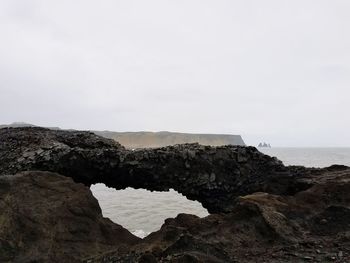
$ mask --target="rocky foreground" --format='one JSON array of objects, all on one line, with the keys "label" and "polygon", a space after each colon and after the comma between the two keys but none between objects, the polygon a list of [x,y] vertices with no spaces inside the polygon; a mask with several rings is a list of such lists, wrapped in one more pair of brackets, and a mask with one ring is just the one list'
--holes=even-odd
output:
[{"label": "rocky foreground", "polygon": [[[278,160],[262,154],[253,147],[231,146],[212,147],[195,144],[186,144],[153,149],[130,151],[113,141],[87,132],[58,131],[39,128],[0,128],[0,262],[225,262],[350,262],[350,168],[343,166],[334,166],[322,169],[298,167],[286,167]],[[152,233],[144,239],[139,239],[122,227],[103,217],[97,201],[92,195],[88,187],[98,181],[116,189],[130,187],[161,191],[172,188],[193,200],[198,200],[211,214],[204,218],[182,214],[173,219],[167,219],[159,231]]]}]

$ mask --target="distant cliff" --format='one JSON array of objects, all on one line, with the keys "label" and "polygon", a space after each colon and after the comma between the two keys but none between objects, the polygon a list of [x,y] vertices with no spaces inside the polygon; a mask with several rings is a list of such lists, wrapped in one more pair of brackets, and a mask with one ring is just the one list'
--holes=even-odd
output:
[{"label": "distant cliff", "polygon": [[[198,143],[204,145],[216,146],[229,145],[234,145],[245,146],[245,143],[240,135],[218,134],[201,134],[179,133],[163,131],[161,132],[124,132],[102,131],[91,131],[96,134],[106,138],[112,139],[117,141],[125,147],[133,149],[140,148],[151,148],[168,146],[177,144],[190,143]],[[38,126],[31,124],[23,122],[16,122],[6,125],[0,125],[0,128],[17,127],[38,127]],[[60,127],[45,127],[54,130],[60,130]]]},{"label": "distant cliff", "polygon": [[204,145],[219,146],[231,144],[232,145],[239,145],[244,146],[245,144],[241,136],[239,135],[213,134],[192,134],[186,133],[164,132],[122,132],[100,131],[93,131],[98,135],[108,138],[114,139],[124,146],[128,148],[147,148],[160,147],[178,144],[187,143],[198,143]]},{"label": "distant cliff", "polygon": [[0,124],[0,129],[3,128],[7,128],[11,127],[15,128],[22,127],[38,127],[36,126],[28,123],[22,122],[14,122],[10,124]]}]

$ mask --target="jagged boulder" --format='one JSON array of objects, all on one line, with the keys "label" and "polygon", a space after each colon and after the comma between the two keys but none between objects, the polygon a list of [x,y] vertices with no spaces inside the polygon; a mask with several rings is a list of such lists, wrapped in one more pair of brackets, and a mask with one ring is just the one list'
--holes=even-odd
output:
[{"label": "jagged boulder", "polygon": [[0,262],[81,262],[82,259],[103,253],[121,246],[131,246],[141,240],[133,235],[129,231],[107,219],[102,217],[102,213],[97,201],[87,187],[82,184],[74,183],[71,178],[48,172],[24,172],[14,175],[0,176]]},{"label": "jagged boulder", "polygon": [[293,196],[282,196],[259,192],[238,198],[237,202],[230,213],[222,214],[213,214],[203,218],[192,215],[182,214],[173,219],[167,219],[161,229],[151,234],[127,251],[118,250],[89,260],[93,262],[210,262],[214,263],[237,262],[241,263],[266,262],[349,262],[350,255],[350,169],[340,169],[327,172],[319,182],[310,188]]}]

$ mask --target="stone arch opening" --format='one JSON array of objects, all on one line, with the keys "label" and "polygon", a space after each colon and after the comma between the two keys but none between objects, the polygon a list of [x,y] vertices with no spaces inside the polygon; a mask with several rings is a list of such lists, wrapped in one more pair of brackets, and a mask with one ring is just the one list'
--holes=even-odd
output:
[{"label": "stone arch opening", "polygon": [[129,187],[123,190],[117,190],[113,188],[109,188],[104,184],[101,183],[97,184],[91,185],[90,189],[100,205],[104,217],[108,217],[114,222],[121,225],[134,234],[142,238],[146,236],[150,233],[159,230],[165,219],[175,217],[180,213],[194,214],[200,217],[204,217],[208,215],[208,211],[204,208],[200,202],[187,199],[185,196],[172,189],[168,191],[151,191],[144,189],[135,189]]}]

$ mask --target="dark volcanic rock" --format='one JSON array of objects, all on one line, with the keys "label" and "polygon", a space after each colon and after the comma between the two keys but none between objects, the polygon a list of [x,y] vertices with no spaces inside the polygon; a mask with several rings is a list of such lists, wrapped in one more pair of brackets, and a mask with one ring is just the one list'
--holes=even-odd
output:
[{"label": "dark volcanic rock", "polygon": [[145,257],[154,261],[143,261],[146,262],[215,262],[219,263],[232,262],[302,262],[310,260],[314,262],[350,262],[350,169],[327,174],[328,179],[323,181],[307,190],[299,192],[294,196],[280,196],[260,192],[238,198],[237,202],[230,213],[224,214],[213,214],[201,219],[192,215],[180,214],[174,219],[168,219],[159,231],[152,233],[141,242],[124,253],[119,252],[111,252],[101,257],[95,257],[92,262],[135,262],[140,262]]},{"label": "dark volcanic rock", "polygon": [[97,201],[86,186],[76,183],[70,178],[47,172],[24,172],[19,174],[0,177],[0,262],[80,262],[81,259],[102,253],[122,245],[131,245],[136,243],[140,240],[122,227],[103,217]]},{"label": "dark volcanic rock", "polygon": [[[105,139],[88,132],[57,131],[40,128],[0,128],[0,176],[0,211],[0,261],[57,261],[70,262],[109,250],[109,252],[89,258],[86,262],[280,262],[350,262],[350,168],[337,165],[322,169],[314,169],[295,166],[287,167],[275,158],[264,155],[252,147],[229,146],[213,147],[190,144],[172,146],[161,148],[130,151],[112,140]],[[69,178],[46,172],[33,172],[10,175],[25,170],[45,170],[59,173],[87,186],[98,181],[117,189],[129,187],[163,191],[173,188],[191,199],[200,201],[212,214],[204,218],[182,214],[174,219],[167,219],[161,229],[141,241],[120,226],[102,218],[100,208],[87,187],[75,183]]]},{"label": "dark volcanic rock", "polygon": [[200,201],[210,213],[229,212],[236,197],[254,192],[261,191],[277,194],[292,194],[311,186],[307,183],[299,180],[299,175],[310,172],[301,167],[290,168],[286,167],[278,160],[261,153],[253,147],[231,146],[210,147],[197,144],[186,144],[153,149],[146,149],[135,151],[127,150],[119,144],[111,140],[100,137],[92,133],[86,132],[55,130],[33,127],[26,128],[10,128],[0,129],[0,174],[14,174],[19,171],[32,170],[45,170],[60,173],[88,186],[100,182],[116,189],[123,189],[127,187],[140,188],[151,190],[166,191],[172,188],[181,193],[190,199]]},{"label": "dark volcanic rock", "polygon": [[119,152],[125,149],[115,141],[103,138],[88,132],[63,131],[59,131],[36,127],[25,127],[23,128],[6,128],[0,129],[0,174],[14,174],[19,171],[32,170],[45,170],[59,173],[71,177],[77,182],[81,182],[87,185],[93,184],[98,177],[102,178],[107,174],[111,174],[111,170],[119,164]]}]

